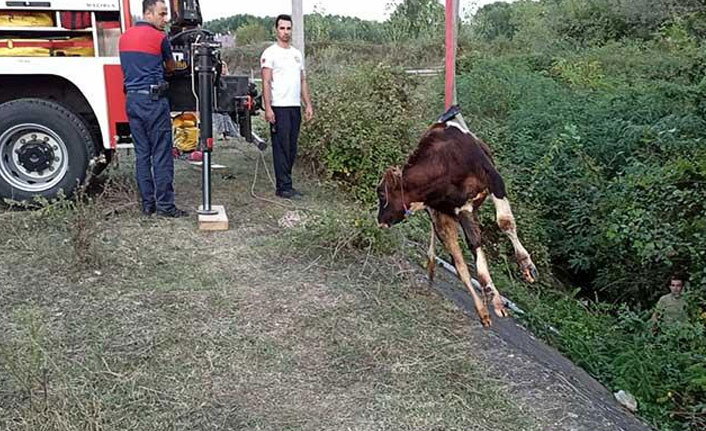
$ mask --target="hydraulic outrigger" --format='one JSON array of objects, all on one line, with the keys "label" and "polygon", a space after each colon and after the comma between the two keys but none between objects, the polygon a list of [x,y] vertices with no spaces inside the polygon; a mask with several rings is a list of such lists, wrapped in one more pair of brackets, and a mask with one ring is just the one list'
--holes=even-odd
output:
[{"label": "hydraulic outrigger", "polygon": [[261,149],[263,141],[252,134],[251,118],[260,108],[260,102],[255,86],[251,84],[248,76],[223,75],[220,55],[221,43],[214,40],[214,34],[202,28],[202,17],[198,0],[171,0],[172,20],[171,41],[174,52],[182,64],[187,65],[186,69],[171,78],[170,102],[174,111],[198,111],[200,136],[199,145],[203,155],[202,182],[202,204],[198,211],[201,228],[216,230],[227,229],[227,219],[224,208],[220,206],[213,206],[211,200],[211,175],[213,142],[213,112],[228,114],[239,126],[241,135],[249,142],[256,142]]}]

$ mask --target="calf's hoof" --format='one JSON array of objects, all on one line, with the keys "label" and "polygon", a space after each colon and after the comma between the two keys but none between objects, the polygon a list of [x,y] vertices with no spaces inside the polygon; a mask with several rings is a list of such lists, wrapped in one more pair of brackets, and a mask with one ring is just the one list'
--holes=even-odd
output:
[{"label": "calf's hoof", "polygon": [[490,316],[486,308],[484,307],[482,308],[477,310],[480,320],[483,326],[487,328],[491,326],[491,321]]},{"label": "calf's hoof", "polygon": [[524,278],[526,282],[531,284],[537,281],[539,277],[539,275],[536,267],[528,257],[526,262],[520,264],[521,271]]},{"label": "calf's hoof", "polygon": [[508,314],[504,304],[501,298],[497,297],[493,299],[493,306],[495,314],[497,317],[502,318],[508,317]]}]

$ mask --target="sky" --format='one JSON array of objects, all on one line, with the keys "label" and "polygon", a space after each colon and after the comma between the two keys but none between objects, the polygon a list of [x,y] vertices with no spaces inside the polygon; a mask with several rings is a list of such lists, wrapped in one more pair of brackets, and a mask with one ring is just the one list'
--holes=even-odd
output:
[{"label": "sky", "polygon": [[[303,0],[304,13],[320,12],[326,14],[352,16],[368,20],[384,21],[394,9],[390,7],[390,3],[400,3],[400,0]],[[200,0],[204,21],[208,21],[216,18],[227,17],[238,14],[249,14],[257,16],[275,16],[282,13],[291,13],[292,0]],[[483,5],[494,2],[498,0],[461,0],[462,15]],[[141,0],[131,0],[132,14],[141,15]],[[444,0],[439,0],[442,4]]]}]

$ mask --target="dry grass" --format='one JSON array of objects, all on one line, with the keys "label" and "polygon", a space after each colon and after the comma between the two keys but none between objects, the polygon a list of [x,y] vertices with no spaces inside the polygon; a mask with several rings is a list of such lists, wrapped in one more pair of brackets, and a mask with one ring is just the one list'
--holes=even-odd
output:
[{"label": "dry grass", "polygon": [[[197,232],[194,218],[174,221],[142,218],[130,203],[134,198],[129,158],[124,156],[120,170],[110,172],[108,183],[78,208],[59,202],[40,211],[10,212],[0,218],[0,244],[3,250],[0,277],[0,430],[376,430],[399,429],[438,430],[538,430],[533,418],[509,396],[504,384],[488,376],[484,364],[475,360],[468,332],[481,330],[454,307],[429,292],[417,272],[402,261],[368,256],[318,260],[292,246],[291,233],[276,224],[287,208],[252,199],[248,194],[256,152],[238,143],[218,152],[217,161],[232,167],[226,175],[216,174],[214,202],[227,206],[232,230],[213,234]],[[193,209],[199,202],[199,171],[179,165],[177,171],[177,197]],[[305,183],[310,195],[301,205],[316,210],[331,206],[330,192]],[[91,235],[76,242],[77,219]],[[256,189],[271,197],[264,178]]]}]

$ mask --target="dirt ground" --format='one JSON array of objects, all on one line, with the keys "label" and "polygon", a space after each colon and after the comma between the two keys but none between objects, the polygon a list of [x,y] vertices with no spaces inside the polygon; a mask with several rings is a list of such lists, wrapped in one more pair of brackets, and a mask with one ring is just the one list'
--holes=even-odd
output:
[{"label": "dirt ground", "polygon": [[[283,227],[283,218],[346,207],[334,188],[310,182],[301,183],[307,197],[295,206],[275,198],[261,165],[255,192],[270,201],[253,199],[250,192],[258,151],[241,142],[220,146],[214,160],[228,168],[214,172],[214,203],[227,206],[231,230],[207,234],[196,229],[196,218],[172,220],[140,217],[135,201],[131,154],[122,153],[120,166],[110,170],[102,186],[90,191],[88,203],[59,202],[37,211],[3,209],[0,217],[0,429],[7,430],[624,430],[650,429],[615,404],[610,394],[592,379],[508,319],[485,331],[471,314],[467,296],[452,278],[441,276],[434,291],[428,287],[423,270],[401,257],[355,259],[314,254],[291,239],[298,228]],[[193,209],[200,203],[200,170],[179,160],[176,175],[177,203]]]}]

